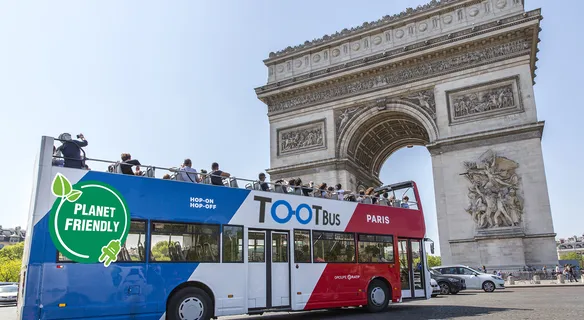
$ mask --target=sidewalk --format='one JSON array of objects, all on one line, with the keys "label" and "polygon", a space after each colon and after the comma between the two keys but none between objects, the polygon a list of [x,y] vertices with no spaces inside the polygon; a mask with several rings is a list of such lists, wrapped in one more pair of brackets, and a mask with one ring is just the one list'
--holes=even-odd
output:
[{"label": "sidewalk", "polygon": [[582,282],[579,278],[578,282],[572,282],[566,281],[563,284],[556,280],[540,280],[540,284],[536,284],[531,280],[515,280],[515,285],[509,285],[508,281],[505,282],[505,288],[522,288],[545,287],[569,287],[584,286],[584,282]]}]

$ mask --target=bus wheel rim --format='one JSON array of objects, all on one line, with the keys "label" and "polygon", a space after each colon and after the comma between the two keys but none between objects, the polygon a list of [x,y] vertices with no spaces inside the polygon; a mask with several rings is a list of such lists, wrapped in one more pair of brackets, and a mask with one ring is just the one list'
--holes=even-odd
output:
[{"label": "bus wheel rim", "polygon": [[378,306],[383,305],[383,304],[385,301],[385,293],[382,288],[377,287],[373,289],[371,293],[371,299],[374,304]]},{"label": "bus wheel rim", "polygon": [[179,307],[178,313],[181,320],[197,320],[202,319],[204,312],[204,306],[201,300],[197,298],[193,297],[189,297],[182,301]]}]

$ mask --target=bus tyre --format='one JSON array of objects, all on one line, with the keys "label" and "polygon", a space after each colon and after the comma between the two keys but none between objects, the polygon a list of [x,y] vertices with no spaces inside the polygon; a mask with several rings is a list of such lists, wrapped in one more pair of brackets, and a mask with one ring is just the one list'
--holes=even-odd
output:
[{"label": "bus tyre", "polygon": [[378,312],[382,311],[386,309],[389,303],[390,297],[389,289],[385,283],[381,280],[375,279],[370,284],[368,290],[368,303],[367,308],[369,312]]},{"label": "bus tyre", "polygon": [[208,320],[211,318],[212,310],[211,311],[212,306],[211,299],[205,291],[196,287],[188,287],[181,290],[173,296],[168,306],[167,314],[169,320]]},{"label": "bus tyre", "polygon": [[482,287],[485,292],[493,292],[495,289],[495,284],[493,282],[489,281],[485,281],[482,286]]}]

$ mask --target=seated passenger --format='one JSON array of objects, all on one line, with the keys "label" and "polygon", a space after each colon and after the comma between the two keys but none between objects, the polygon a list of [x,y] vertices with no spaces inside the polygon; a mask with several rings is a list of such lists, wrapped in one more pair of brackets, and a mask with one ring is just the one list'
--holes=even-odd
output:
[{"label": "seated passenger", "polygon": [[323,182],[319,187],[317,192],[318,194],[317,196],[322,198],[326,198],[327,196],[327,184]]},{"label": "seated passenger", "polygon": [[141,165],[141,163],[137,160],[133,160],[131,159],[131,155],[128,153],[122,153],[121,156],[122,163],[120,163],[120,168],[122,172],[122,174],[130,175],[134,175],[134,173],[132,170],[132,166],[136,165],[137,166]]},{"label": "seated passenger", "polygon": [[336,193],[335,195],[335,191],[334,187],[331,186],[327,188],[326,198],[331,199],[338,199]]},{"label": "seated passenger", "polygon": [[213,163],[212,164],[212,172],[210,173],[211,177],[211,184],[214,185],[220,186],[224,186],[223,182],[223,178],[231,177],[230,176],[230,174],[226,172],[219,170],[219,164],[215,162]]},{"label": "seated passenger", "polygon": [[374,193],[374,189],[373,187],[369,187],[365,192],[365,202],[369,204],[376,204],[377,200]]},{"label": "seated passenger", "polygon": [[380,196],[379,201],[379,205],[385,206],[389,206],[389,200],[388,198],[389,196],[387,192],[385,192]]},{"label": "seated passenger", "polygon": [[72,140],[70,133],[64,133],[59,136],[59,140],[63,140],[61,145],[56,149],[56,153],[61,153],[64,158],[64,167],[74,168],[81,169],[84,167],[84,160],[81,155],[82,151],[81,147],[84,147],[88,145],[88,143],[84,138],[83,133],[76,136],[82,140]]},{"label": "seated passenger", "polygon": [[297,186],[296,179],[291,179],[288,181],[289,189],[289,193],[292,193],[297,195],[301,195],[301,189]]},{"label": "seated passenger", "polygon": [[352,191],[347,190],[343,190],[341,184],[337,184],[335,187],[337,196],[338,196],[338,199],[342,201],[345,197],[343,196],[347,193],[349,193]]},{"label": "seated passenger", "polygon": [[198,183],[202,180],[199,176],[196,170],[192,168],[192,161],[188,158],[183,161],[183,164],[180,169],[180,176],[182,181],[193,183]]},{"label": "seated passenger", "polygon": [[260,183],[260,190],[265,191],[270,191],[270,189],[268,183],[265,182],[266,178],[266,176],[264,173],[260,173],[258,176]]},{"label": "seated passenger", "polygon": [[145,173],[141,171],[139,166],[136,166],[135,171],[135,175],[139,176],[143,176],[144,174]]},{"label": "seated passenger", "polygon": [[280,179],[275,182],[275,191],[279,193],[288,193],[287,191],[287,187],[285,181],[282,179]]},{"label": "seated passenger", "polygon": [[300,187],[302,191],[302,195],[305,196],[310,196],[310,194],[312,190],[311,188],[307,186],[303,186],[302,184],[302,180],[299,178],[297,178],[296,181],[296,185]]},{"label": "seated passenger", "polygon": [[359,195],[356,199],[356,202],[363,203],[365,199],[365,191],[362,189],[359,190]]},{"label": "seated passenger", "polygon": [[165,174],[162,179],[171,179],[171,176],[169,174]]},{"label": "seated passenger", "polygon": [[408,205],[409,198],[408,196],[404,196],[401,205],[402,208],[405,208],[409,209],[409,203]]}]

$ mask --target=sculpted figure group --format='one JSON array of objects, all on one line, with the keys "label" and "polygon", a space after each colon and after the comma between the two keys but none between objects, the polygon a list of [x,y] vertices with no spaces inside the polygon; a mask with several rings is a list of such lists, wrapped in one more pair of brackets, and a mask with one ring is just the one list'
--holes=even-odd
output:
[{"label": "sculpted figure group", "polygon": [[523,205],[522,200],[517,192],[519,185],[519,179],[514,170],[519,166],[515,162],[505,158],[496,156],[496,154],[490,152],[489,156],[479,163],[471,162],[465,162],[466,170],[465,177],[472,183],[468,193],[469,205],[465,210],[472,216],[478,228],[511,227],[520,225],[523,212]]}]

